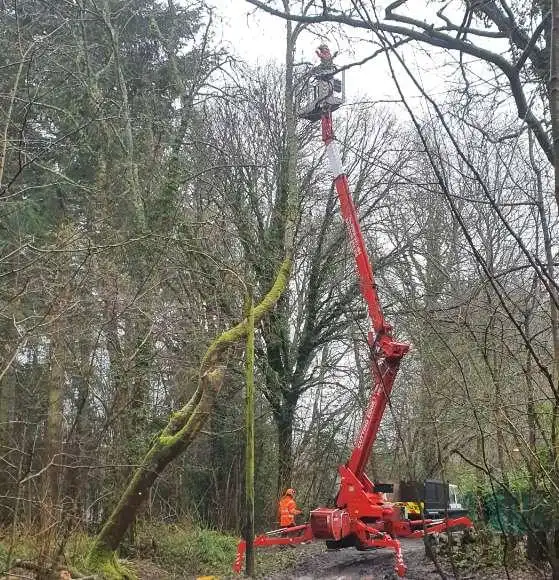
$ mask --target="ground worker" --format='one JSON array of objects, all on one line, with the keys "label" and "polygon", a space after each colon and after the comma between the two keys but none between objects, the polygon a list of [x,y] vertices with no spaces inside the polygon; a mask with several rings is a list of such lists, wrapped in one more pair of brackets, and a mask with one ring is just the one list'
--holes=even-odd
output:
[{"label": "ground worker", "polygon": [[293,488],[288,488],[283,496],[279,499],[279,521],[280,527],[289,527],[295,525],[295,516],[302,513],[297,507],[294,497],[296,492]]}]

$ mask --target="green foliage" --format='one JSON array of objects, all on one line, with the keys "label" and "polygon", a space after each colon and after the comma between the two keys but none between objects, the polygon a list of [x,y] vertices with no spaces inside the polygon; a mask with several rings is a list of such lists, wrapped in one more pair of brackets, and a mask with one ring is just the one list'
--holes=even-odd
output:
[{"label": "green foliage", "polygon": [[[154,524],[143,524],[138,527],[135,544],[128,547],[131,556],[147,557],[169,572],[181,575],[191,574],[208,575],[229,575],[236,555],[238,538],[215,531],[186,523],[172,525]],[[300,550],[286,548],[276,549],[256,550],[257,570],[259,576],[287,569],[295,564],[302,554]]]},{"label": "green foliage", "polygon": [[175,573],[216,574],[224,574],[229,573],[236,554],[237,538],[216,531],[181,525],[143,525],[138,531],[136,545],[132,548],[140,555],[149,554],[154,561],[166,569]]},{"label": "green foliage", "polygon": [[[500,493],[504,493],[502,486],[495,482],[492,487],[490,480],[486,478],[480,481],[479,475],[471,471],[464,471],[448,479],[452,482],[457,484],[461,493],[466,495],[473,494],[491,495],[495,492]],[[507,489],[513,494],[528,492],[532,487],[529,477],[528,469],[524,466],[513,469],[509,469],[506,473]]]},{"label": "green foliage", "polygon": [[6,546],[1,542],[0,543],[0,570],[5,570],[7,566],[8,550]]},{"label": "green foliage", "polygon": [[72,569],[79,570],[87,570],[87,557],[92,546],[92,538],[86,534],[78,532],[71,535],[68,543],[65,552],[68,563]]},{"label": "green foliage", "polygon": [[32,559],[36,553],[36,543],[35,539],[28,535],[23,533],[16,535],[12,547],[8,536],[4,537],[2,535],[2,531],[0,531],[0,571],[7,569],[7,563],[10,547],[12,548],[10,557],[12,564],[15,559]]},{"label": "green foliage", "polygon": [[464,467],[459,473],[455,474],[451,477],[449,475],[449,481],[456,484],[462,494],[473,493],[479,490],[479,476],[472,470],[466,470]]},{"label": "green foliage", "polygon": [[[230,574],[236,553],[238,538],[185,522],[174,525],[139,523],[134,542],[123,545],[123,552],[127,559],[118,559],[114,554],[100,555],[93,559],[89,557],[95,538],[82,532],[72,534],[64,550],[64,561],[73,576],[95,573],[105,580],[135,580],[137,576],[132,567],[134,558],[153,561],[171,574],[176,574],[180,577],[193,574],[225,576]],[[256,551],[257,569],[259,575],[265,575],[292,567],[305,554],[300,550],[285,548],[273,548]],[[37,561],[38,556],[36,539],[32,534],[23,533],[18,535],[14,544],[11,557],[12,562],[18,558],[31,561]],[[9,546],[8,539],[0,537],[0,572],[6,569]]]},{"label": "green foliage", "polygon": [[136,576],[133,570],[124,562],[118,559],[112,554],[107,558],[100,558],[96,561],[89,558],[94,542],[94,538],[84,533],[79,532],[73,534],[70,538],[65,550],[66,562],[74,576],[76,572],[95,572],[100,573],[105,580],[120,580],[127,578],[131,580],[135,580]]},{"label": "green foliage", "polygon": [[103,555],[96,553],[96,557],[92,557],[90,553],[87,563],[88,563],[87,567],[88,571],[98,574],[105,580],[136,580],[137,576],[134,571],[118,559],[115,553]]}]

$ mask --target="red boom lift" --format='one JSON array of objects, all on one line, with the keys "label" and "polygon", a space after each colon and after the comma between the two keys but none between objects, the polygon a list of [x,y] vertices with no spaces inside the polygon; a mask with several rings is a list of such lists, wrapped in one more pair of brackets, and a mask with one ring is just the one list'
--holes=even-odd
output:
[{"label": "red boom lift", "polygon": [[[315,540],[326,540],[329,548],[355,547],[359,550],[386,548],[394,551],[396,560],[394,570],[399,577],[404,577],[406,570],[398,537],[421,538],[427,534],[443,532],[451,528],[472,529],[473,525],[468,517],[410,520],[403,517],[400,508],[384,500],[364,471],[379,429],[401,360],[410,348],[409,344],[394,340],[391,327],[385,320],[377,292],[373,272],[364,241],[355,207],[334,138],[331,113],[341,105],[343,99],[335,94],[341,92],[341,83],[333,76],[337,72],[327,45],[321,45],[317,53],[322,63],[313,70],[314,86],[314,99],[298,115],[312,121],[321,120],[322,137],[334,176],[334,182],[353,251],[362,294],[365,300],[373,329],[368,336],[374,385],[358,437],[348,463],[339,467],[340,487],[333,508],[320,507],[311,511],[309,523],[272,531],[254,538],[254,546],[293,545]],[[241,572],[246,547],[245,540],[240,540],[234,567],[235,572]]]}]

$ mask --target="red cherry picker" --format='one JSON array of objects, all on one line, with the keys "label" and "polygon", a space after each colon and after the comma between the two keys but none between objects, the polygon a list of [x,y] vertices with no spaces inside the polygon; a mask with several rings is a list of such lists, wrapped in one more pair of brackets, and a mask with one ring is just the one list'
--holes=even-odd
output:
[{"label": "red cherry picker", "polygon": [[[404,517],[400,508],[386,501],[365,473],[365,468],[379,431],[382,418],[402,359],[410,348],[409,344],[396,341],[392,334],[392,328],[384,318],[376,287],[375,279],[361,230],[355,205],[349,190],[348,178],[344,172],[333,133],[332,112],[342,104],[341,82],[333,77],[337,71],[328,47],[322,44],[317,52],[322,63],[312,71],[314,86],[313,99],[298,115],[311,121],[321,120],[322,137],[333,174],[342,214],[353,251],[362,294],[366,304],[373,331],[368,334],[373,381],[372,392],[354,448],[347,463],[339,467],[340,483],[334,507],[320,507],[311,511],[309,523],[269,532],[254,539],[254,547],[300,544],[314,540],[325,540],[329,548],[355,547],[359,550],[387,548],[395,552],[395,573],[400,577],[405,576],[406,570],[398,538],[421,538],[427,534],[439,533],[454,528],[472,529],[473,525],[470,519],[463,516],[450,519],[425,519],[411,520]],[[245,541],[241,539],[233,571],[241,572],[246,547]]]}]

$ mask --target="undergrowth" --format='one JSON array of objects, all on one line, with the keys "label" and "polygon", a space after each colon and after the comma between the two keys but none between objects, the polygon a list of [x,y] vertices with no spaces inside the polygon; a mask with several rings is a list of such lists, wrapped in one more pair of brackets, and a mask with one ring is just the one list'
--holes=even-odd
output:
[{"label": "undergrowth", "polygon": [[[12,538],[0,532],[0,577],[14,567],[15,563],[18,559],[38,564],[46,569],[52,566],[52,562],[46,561],[40,556],[41,550],[40,540],[37,535],[22,529]],[[93,542],[93,537],[81,532],[75,532],[70,537],[64,547],[62,560],[57,565],[70,571],[73,577],[89,572],[102,573],[102,570],[89,570],[87,563],[87,557]],[[124,577],[135,578],[134,572],[124,562],[120,563],[115,560],[108,563],[106,570],[102,577],[108,580],[117,580]]]},{"label": "undergrowth", "polygon": [[0,529],[0,575],[8,571],[8,568],[12,566],[14,561],[18,559],[26,560],[35,558],[37,554],[35,539],[23,532],[16,534],[13,543],[11,540],[11,534],[3,534]]},{"label": "undergrowth", "polygon": [[[188,574],[230,576],[237,549],[238,538],[230,535],[189,524],[164,525],[160,524],[144,524],[137,529],[135,543],[126,547],[127,556],[151,560],[166,570],[176,574]],[[300,550],[289,548],[270,548],[256,551],[257,575],[264,575],[286,569],[294,565],[301,554]]]},{"label": "undergrowth", "polygon": [[476,532],[476,541],[468,543],[461,543],[457,537],[453,535],[453,541],[444,543],[439,546],[439,553],[447,563],[452,562],[457,569],[471,572],[503,567],[504,563],[509,570],[521,567],[527,563],[524,542],[517,538],[507,538],[490,530],[483,528],[478,528]]},{"label": "undergrowth", "polygon": [[[135,577],[132,568],[135,560],[150,561],[171,575],[181,577],[199,575],[226,577],[232,577],[232,567],[236,554],[238,538],[214,530],[206,529],[190,523],[177,524],[139,523],[136,527],[133,541],[127,540],[123,545],[119,555],[125,558],[102,570],[92,570],[88,565],[87,558],[93,543],[93,537],[82,532],[72,534],[65,546],[62,564],[67,567],[72,574],[97,573],[107,580]],[[257,567],[257,574],[261,576],[287,569],[294,565],[302,555],[300,550],[289,548],[270,548],[256,551]],[[37,562],[39,557],[39,548],[37,538],[32,534],[22,531],[16,536],[11,555],[11,565],[17,559]],[[6,571],[9,548],[9,539],[2,536],[0,531],[0,575]]]},{"label": "undergrowth", "polygon": [[237,542],[236,538],[215,531],[187,525],[169,524],[142,524],[137,527],[134,543],[125,545],[124,549],[126,554],[135,558],[151,560],[170,572],[177,573],[208,574],[223,574],[229,572],[235,556]]}]

